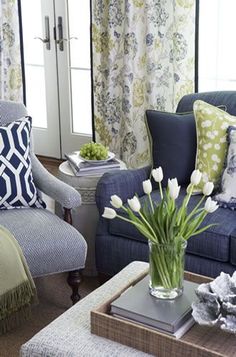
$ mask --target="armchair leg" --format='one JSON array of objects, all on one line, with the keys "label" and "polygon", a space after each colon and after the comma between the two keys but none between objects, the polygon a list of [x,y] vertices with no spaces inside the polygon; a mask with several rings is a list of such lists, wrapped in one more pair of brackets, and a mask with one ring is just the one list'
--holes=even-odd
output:
[{"label": "armchair leg", "polygon": [[[74,271],[69,272],[67,280],[68,284],[71,288],[72,289],[72,293],[71,298],[73,305],[79,301],[80,300],[80,296],[78,290],[79,290],[79,286],[81,282],[80,270],[76,270]],[[71,210],[72,209],[64,208],[64,220],[68,223],[72,225],[72,217]]]},{"label": "armchair leg", "polygon": [[[73,305],[77,303],[80,299],[79,290],[79,286],[82,280],[80,271],[79,270],[76,270],[69,272],[67,280],[68,284],[71,288],[72,289],[72,293],[71,298]],[[72,225],[72,218],[71,209],[67,208],[64,208],[64,220],[68,223]]]},{"label": "armchair leg", "polygon": [[81,282],[82,281],[80,271],[78,270],[73,271],[69,272],[67,280],[68,284],[71,288],[72,289],[72,293],[71,298],[73,305],[79,301],[80,299],[79,291],[79,286]]}]

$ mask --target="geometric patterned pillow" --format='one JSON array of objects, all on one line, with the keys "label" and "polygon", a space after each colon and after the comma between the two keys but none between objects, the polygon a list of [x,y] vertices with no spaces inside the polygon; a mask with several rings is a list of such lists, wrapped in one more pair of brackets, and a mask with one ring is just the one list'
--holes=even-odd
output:
[{"label": "geometric patterned pillow", "polygon": [[39,196],[33,180],[30,155],[30,136],[32,124],[32,119],[29,117],[25,117],[10,123],[6,126],[0,128],[0,209],[8,209],[24,207],[32,207],[45,208],[46,206]]}]

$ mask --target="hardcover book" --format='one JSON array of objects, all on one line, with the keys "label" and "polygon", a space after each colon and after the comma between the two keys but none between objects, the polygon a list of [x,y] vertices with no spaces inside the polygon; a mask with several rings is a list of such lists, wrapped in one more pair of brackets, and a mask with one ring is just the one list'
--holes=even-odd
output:
[{"label": "hardcover book", "polygon": [[64,154],[67,159],[74,174],[74,175],[79,176],[93,175],[100,174],[104,173],[110,170],[119,169],[120,167],[120,163],[117,159],[112,159],[106,162],[101,163],[97,162],[96,164],[91,164],[88,162],[84,161],[79,157],[77,152],[75,152],[68,154]]},{"label": "hardcover book", "polygon": [[146,276],[145,278],[124,292],[121,296],[111,303],[111,314],[121,318],[128,319],[162,331],[173,335],[182,330],[183,333],[187,331],[183,328],[186,326],[188,330],[193,324],[191,304],[198,300],[195,291],[199,285],[188,281],[184,281],[184,291],[182,295],[173,300],[164,300],[158,299],[150,295],[148,290],[149,276]]}]

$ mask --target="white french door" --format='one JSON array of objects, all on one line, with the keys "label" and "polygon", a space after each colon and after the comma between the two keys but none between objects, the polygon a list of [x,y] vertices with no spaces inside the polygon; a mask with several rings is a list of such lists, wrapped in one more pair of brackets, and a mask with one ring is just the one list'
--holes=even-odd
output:
[{"label": "white french door", "polygon": [[53,157],[60,158],[66,153],[79,149],[82,144],[91,140],[92,132],[91,87],[90,48],[90,0],[21,0],[25,66],[26,90],[26,103],[28,111],[33,119],[34,149],[37,154]]}]

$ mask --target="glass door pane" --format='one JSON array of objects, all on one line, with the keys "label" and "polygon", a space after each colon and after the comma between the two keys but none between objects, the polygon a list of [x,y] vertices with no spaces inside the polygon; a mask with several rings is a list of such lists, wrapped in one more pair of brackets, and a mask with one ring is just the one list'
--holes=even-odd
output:
[{"label": "glass door pane", "polygon": [[55,4],[56,18],[57,24],[62,22],[63,32],[63,49],[58,44],[57,50],[59,81],[60,115],[61,113],[61,126],[62,154],[77,150],[85,143],[90,141],[92,136],[91,84],[90,51],[90,0],[56,0]]},{"label": "glass door pane", "polygon": [[[62,157],[65,152],[74,151],[86,142],[90,141],[92,136],[91,105],[91,79],[90,56],[90,0],[22,0],[22,11],[26,83],[26,98],[28,111],[33,119],[33,130],[36,153],[47,156]],[[45,41],[46,37],[50,37],[50,47]],[[46,23],[48,18],[48,33]]]},{"label": "glass door pane", "polygon": [[44,62],[44,56],[42,43],[38,40],[34,39],[38,36],[43,34],[42,21],[41,0],[21,0],[22,16],[23,29],[24,47],[25,73],[26,87],[27,108],[29,113],[33,119],[33,126],[41,128],[47,128],[46,101],[45,85]]},{"label": "glass door pane", "polygon": [[219,90],[232,90],[236,88],[236,68],[235,64],[236,58],[236,47],[232,43],[232,35],[235,31],[235,24],[236,0],[200,0],[199,31],[199,92]]},{"label": "glass door pane", "polygon": [[72,67],[76,67],[81,68],[90,69],[90,0],[68,0],[68,15],[69,35],[77,38],[77,41],[70,41],[70,62]]},{"label": "glass door pane", "polygon": [[70,72],[71,74],[71,81],[72,103],[72,119],[73,117],[72,126],[73,133],[92,134],[91,113],[91,75],[90,70],[81,70],[73,68]]},{"label": "glass door pane", "polygon": [[[59,114],[58,91],[57,71],[56,50],[54,35],[55,18],[54,9],[54,0],[21,0],[24,50],[26,85],[26,104],[29,115],[32,116],[34,143],[34,149],[36,154],[60,158],[61,154],[59,128]],[[45,43],[46,35],[50,38],[50,47]],[[48,25],[48,31],[46,31],[46,21]]]},{"label": "glass door pane", "polygon": [[68,0],[68,18],[69,38],[71,38],[69,45],[71,88],[72,122],[72,131],[75,133],[88,134],[92,135],[91,110],[91,92],[90,47],[90,1],[86,0]]}]

